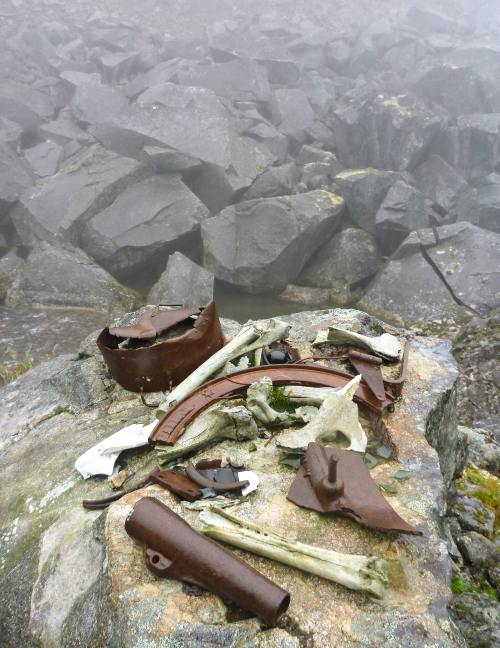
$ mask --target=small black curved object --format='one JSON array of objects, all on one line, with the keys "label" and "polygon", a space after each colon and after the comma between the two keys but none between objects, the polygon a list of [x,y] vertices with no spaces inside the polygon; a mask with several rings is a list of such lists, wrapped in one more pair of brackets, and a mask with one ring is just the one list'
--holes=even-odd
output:
[{"label": "small black curved object", "polygon": [[243,489],[249,485],[249,481],[245,480],[236,482],[217,482],[209,479],[202,475],[190,462],[186,468],[186,474],[192,481],[204,488],[210,488],[216,491],[235,491]]}]

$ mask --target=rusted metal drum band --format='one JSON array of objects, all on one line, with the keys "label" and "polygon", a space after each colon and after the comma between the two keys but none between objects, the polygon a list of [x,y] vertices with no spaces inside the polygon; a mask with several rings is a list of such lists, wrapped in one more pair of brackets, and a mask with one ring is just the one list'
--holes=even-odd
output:
[{"label": "rusted metal drum band", "polygon": [[129,391],[140,393],[147,393],[165,391],[180,383],[198,367],[223,346],[224,342],[223,335],[215,305],[212,301],[203,310],[190,330],[180,336],[169,339],[154,345],[135,349],[121,349],[117,346],[123,339],[112,335],[107,327],[101,332],[97,340],[97,344],[112,375],[116,382]]}]

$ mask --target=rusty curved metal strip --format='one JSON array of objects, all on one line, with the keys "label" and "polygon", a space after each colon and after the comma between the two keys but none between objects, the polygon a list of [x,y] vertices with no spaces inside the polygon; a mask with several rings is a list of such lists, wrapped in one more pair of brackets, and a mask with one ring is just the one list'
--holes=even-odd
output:
[{"label": "rusty curved metal strip", "polygon": [[209,479],[203,475],[190,463],[187,464],[186,471],[187,476],[195,483],[204,488],[210,488],[216,491],[235,491],[240,490],[248,486],[249,482],[248,480],[233,482],[217,482]]},{"label": "rusty curved metal strip", "polygon": [[[223,346],[224,342],[222,330],[214,302],[210,302],[202,311],[194,323],[193,327],[183,334],[151,346],[132,349],[122,349],[117,346],[123,339],[112,335],[107,327],[101,332],[97,340],[97,344],[114,379],[124,388],[132,392],[147,393],[165,391],[180,383],[198,367]],[[183,314],[190,312],[183,308]]]},{"label": "rusty curved metal strip", "polygon": [[[271,379],[274,385],[288,385],[293,384],[316,387],[327,387],[340,388],[344,386],[353,378],[352,374],[318,365],[306,365],[288,364],[255,367],[235,372],[227,376],[213,380],[201,386],[184,399],[173,406],[163,417],[152,432],[149,438],[150,442],[157,443],[173,444],[183,433],[190,422],[205,409],[218,400],[238,396],[252,384],[267,376]],[[388,393],[385,400],[381,401],[377,399],[363,380],[355,393],[354,400],[380,415],[384,409],[393,405],[393,399]]]}]

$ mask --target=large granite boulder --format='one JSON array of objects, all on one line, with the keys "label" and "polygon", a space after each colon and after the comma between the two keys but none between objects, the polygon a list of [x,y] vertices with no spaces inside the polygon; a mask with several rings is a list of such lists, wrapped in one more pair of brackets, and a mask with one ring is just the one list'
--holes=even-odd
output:
[{"label": "large granite boulder", "polygon": [[43,93],[33,88],[29,85],[12,81],[2,81],[0,84],[0,114],[4,117],[20,125],[25,133],[32,134],[36,132],[41,122],[51,119],[54,114],[54,106],[48,97]]},{"label": "large granite boulder", "polygon": [[395,251],[411,231],[422,229],[436,223],[431,222],[432,210],[424,194],[400,179],[390,188],[375,217],[375,228],[376,236],[384,253],[389,254]]},{"label": "large granite boulder", "polygon": [[189,155],[200,160],[227,168],[231,162],[230,147],[229,113],[221,101],[212,90],[178,85],[171,83],[162,83],[149,88],[138,97],[137,103],[106,118],[97,119],[89,130],[104,146],[118,153],[138,157],[145,145],[162,145]]},{"label": "large granite boulder", "polygon": [[335,151],[344,167],[351,168],[372,167],[397,171],[412,170],[421,162],[444,123],[444,117],[436,109],[432,110],[423,102],[410,95],[393,95],[365,93],[358,96],[361,92],[357,89],[346,94],[331,113],[331,126],[335,135]]},{"label": "large granite boulder", "polygon": [[12,220],[23,246],[32,247],[37,241],[58,238],[75,241],[82,226],[98,212],[109,205],[134,179],[142,177],[145,173],[144,165],[134,159],[119,156],[102,148],[97,144],[81,151],[67,161],[56,175],[38,181],[35,187],[26,189],[21,195],[19,203],[12,212]]},{"label": "large granite boulder", "polygon": [[468,190],[462,194],[456,204],[456,215],[458,221],[468,221],[480,227],[500,233],[500,174],[496,173],[492,173],[485,177],[481,178],[477,186]]},{"label": "large granite boulder", "polygon": [[338,195],[322,190],[317,190],[299,195],[245,201],[225,209],[219,214],[204,222],[201,229],[204,252],[204,266],[215,274],[217,278],[238,286],[250,292],[279,292],[298,275],[308,260],[325,239],[333,234],[339,223],[339,219],[344,207],[344,201]]},{"label": "large granite boulder", "polygon": [[305,133],[313,126],[314,120],[314,112],[305,93],[299,89],[279,89],[274,91],[269,105],[272,121],[278,130],[284,134],[300,141],[305,138]]},{"label": "large granite boulder", "polygon": [[111,119],[118,113],[118,114],[126,109],[129,103],[126,97],[118,91],[111,87],[102,83],[99,75],[95,73],[91,74],[87,74],[82,72],[65,72],[60,76],[75,88],[75,92],[71,102],[72,111],[76,119],[88,125]]},{"label": "large granite boulder", "polygon": [[382,263],[381,256],[376,243],[372,236],[362,230],[353,228],[347,228],[335,236],[318,250],[311,261],[297,278],[297,284],[302,285],[330,289],[333,300],[348,300],[352,298],[356,288],[377,273]]},{"label": "large granite boulder", "polygon": [[441,214],[445,214],[453,210],[457,200],[457,197],[467,186],[465,179],[440,157],[436,155],[432,155],[416,168],[413,173],[414,182],[417,188],[428,198],[432,201],[433,208]]},{"label": "large granite boulder", "polygon": [[181,245],[199,229],[200,224],[208,215],[208,209],[186,186],[177,175],[157,175],[131,185],[117,197],[111,205],[91,218],[85,225],[80,238],[80,244],[95,260],[116,276],[139,270],[147,270],[159,256],[164,259]]},{"label": "large granite boulder", "polygon": [[[458,372],[446,341],[413,336],[404,396],[387,419],[390,438],[399,458],[381,462],[370,473],[382,485],[403,467],[413,472],[389,498],[398,513],[424,530],[423,537],[389,537],[360,527],[350,520],[325,517],[295,506],[284,497],[296,473],[280,463],[275,442],[260,438],[253,444],[226,441],[194,457],[231,456],[259,474],[260,488],[236,509],[236,515],[308,543],[350,553],[374,554],[390,560],[390,582],[386,598],[378,603],[331,582],[240,550],[236,552],[242,559],[291,592],[291,607],[278,628],[267,628],[255,618],[238,617],[219,597],[187,588],[177,581],[156,578],[145,567],[143,549],[125,534],[124,522],[134,501],[147,494],[159,498],[194,525],[198,517],[161,489],[153,486],[131,494],[103,512],[82,510],[81,500],[107,496],[111,492],[106,482],[83,480],[73,468],[74,460],[91,446],[128,423],[148,422],[153,414],[136,395],[125,392],[110,379],[97,349],[86,342],[80,355],[61,356],[37,367],[1,390],[0,430],[2,451],[0,586],[5,597],[0,612],[3,643],[7,646],[79,646],[136,648],[140,645],[270,648],[275,647],[298,648],[304,637],[311,648],[335,647],[400,648],[402,641],[413,648],[457,648],[463,644],[453,634],[446,607],[450,596],[450,560],[439,529],[446,502],[442,469],[448,477],[458,470],[452,455],[458,440],[454,418],[454,386]],[[305,356],[311,353],[310,341],[317,330],[332,324],[358,328],[362,333],[377,334],[383,330],[381,324],[359,312],[334,310],[290,316],[292,340]],[[125,459],[137,482],[157,464],[156,452],[130,451]]]},{"label": "large granite boulder", "polygon": [[24,266],[17,272],[7,291],[6,304],[11,307],[25,307],[29,306],[42,307],[67,307],[83,308],[116,314],[131,309],[137,301],[137,297],[133,292],[122,286],[102,268],[98,266],[81,250],[55,247],[43,241],[28,257]]},{"label": "large granite boulder", "polygon": [[346,204],[350,217],[358,226],[371,234],[375,234],[375,220],[378,210],[391,186],[399,179],[400,175],[394,172],[367,168],[365,169],[348,169],[340,172],[335,178]]},{"label": "large granite boulder", "polygon": [[465,222],[413,232],[403,243],[372,283],[360,303],[363,308],[376,315],[393,321],[422,324],[427,320],[453,323],[457,319],[463,319],[465,315],[484,314],[500,305],[499,276],[500,236]]},{"label": "large granite boulder", "polygon": [[179,252],[176,252],[168,257],[167,265],[165,270],[149,292],[147,300],[149,304],[169,303],[195,307],[205,305],[214,299],[214,275]]}]

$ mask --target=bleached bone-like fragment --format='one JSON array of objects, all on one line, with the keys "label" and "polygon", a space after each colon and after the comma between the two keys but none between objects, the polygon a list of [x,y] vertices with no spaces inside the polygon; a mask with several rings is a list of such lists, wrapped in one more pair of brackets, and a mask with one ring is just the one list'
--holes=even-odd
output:
[{"label": "bleached bone-like fragment", "polygon": [[338,431],[350,440],[349,450],[364,452],[367,444],[367,437],[358,419],[358,407],[352,400],[362,376],[358,375],[342,388],[332,393],[324,400],[315,417],[305,426],[301,429],[283,433],[277,437],[277,445],[284,450],[306,450],[309,443],[314,441],[326,445],[336,440]]},{"label": "bleached bone-like fragment", "polygon": [[158,456],[163,464],[194,451],[212,444],[220,440],[229,439],[240,441],[258,438],[259,432],[256,423],[251,412],[238,401],[226,401],[217,403],[198,416],[187,428],[184,434],[176,442],[173,446],[163,446],[157,448]]},{"label": "bleached bone-like fragment", "polygon": [[160,406],[157,415],[164,414],[177,402],[184,398],[214,375],[225,367],[227,363],[249,353],[262,346],[266,346],[277,340],[285,338],[288,333],[290,326],[279,319],[269,319],[267,329],[251,321],[244,325],[237,335],[222,348],[209,358],[169,393],[166,399]]},{"label": "bleached bone-like fragment", "polygon": [[390,361],[396,361],[400,359],[402,350],[401,345],[397,337],[387,333],[375,337],[367,336],[334,326],[330,326],[327,331],[319,331],[313,345],[314,346],[325,343],[352,344],[363,348],[381,357]]},{"label": "bleached bone-like fragment", "polygon": [[269,377],[265,376],[259,381],[254,383],[248,387],[246,403],[248,408],[253,414],[258,421],[265,425],[282,425],[289,424],[294,421],[288,412],[280,412],[271,407],[270,402],[272,395],[273,385],[272,381]]},{"label": "bleached bone-like fragment", "polygon": [[291,404],[307,405],[316,406],[321,406],[324,400],[333,393],[338,392],[339,388],[323,387],[314,387],[298,385],[287,385],[282,387],[284,395],[289,398]]},{"label": "bleached bone-like fragment", "polygon": [[387,572],[387,564],[385,560],[375,557],[345,554],[295,541],[241,519],[219,508],[214,507],[209,510],[205,510],[200,514],[201,532],[215,539],[321,577],[338,583],[351,589],[366,592],[378,598],[383,596],[388,581]]}]

